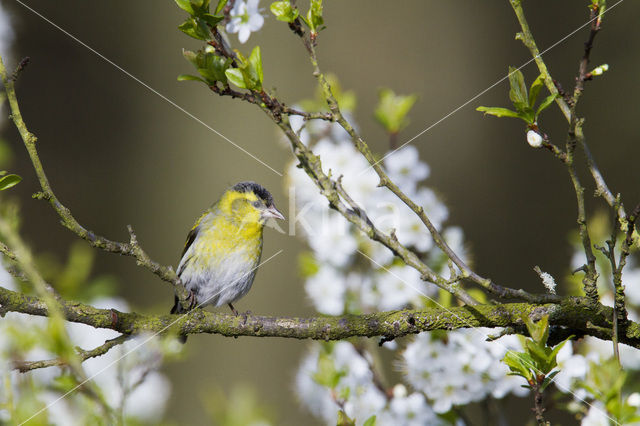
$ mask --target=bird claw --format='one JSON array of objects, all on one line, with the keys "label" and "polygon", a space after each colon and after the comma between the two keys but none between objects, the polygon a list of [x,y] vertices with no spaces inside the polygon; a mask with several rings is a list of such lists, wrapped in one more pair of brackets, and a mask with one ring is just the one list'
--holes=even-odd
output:
[{"label": "bird claw", "polygon": [[189,290],[190,293],[188,298],[189,304],[189,310],[190,310],[194,309],[197,305],[197,302],[195,294],[193,290]]}]

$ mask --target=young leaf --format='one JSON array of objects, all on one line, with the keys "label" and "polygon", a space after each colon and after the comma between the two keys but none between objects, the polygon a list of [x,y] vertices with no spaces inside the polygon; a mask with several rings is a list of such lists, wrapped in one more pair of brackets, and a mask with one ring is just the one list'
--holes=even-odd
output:
[{"label": "young leaf", "polygon": [[542,316],[539,321],[535,322],[525,315],[524,320],[529,333],[534,342],[535,342],[542,346],[546,345],[547,340],[549,331],[548,322],[549,316],[547,315]]},{"label": "young leaf", "polygon": [[8,189],[18,184],[23,179],[19,176],[14,174],[9,174],[0,178],[0,191]]},{"label": "young leaf", "polygon": [[392,134],[396,134],[405,127],[409,121],[406,117],[409,111],[417,100],[417,95],[412,95],[404,96],[395,94],[391,89],[382,89],[379,93],[379,103],[374,112],[374,116],[379,123],[384,127],[386,131]]},{"label": "young leaf", "polygon": [[249,71],[253,85],[256,90],[262,90],[263,76],[263,72],[260,47],[256,46],[253,50],[248,60],[249,64]]},{"label": "young leaf", "polygon": [[375,426],[376,424],[376,415],[373,415],[367,419],[363,424],[363,426]]},{"label": "young leaf", "polygon": [[521,118],[518,112],[510,110],[506,108],[498,107],[487,107],[481,106],[475,109],[478,111],[483,112],[486,114],[492,115],[498,117],[506,117]]},{"label": "young leaf", "polygon": [[541,73],[532,84],[529,90],[529,108],[533,108],[535,104],[540,91],[544,86],[544,79]]},{"label": "young leaf", "polygon": [[224,19],[224,16],[215,16],[208,13],[206,13],[201,15],[202,20],[204,20],[209,26],[213,27],[215,26]]},{"label": "young leaf", "polygon": [[208,40],[209,36],[209,30],[207,26],[203,21],[199,19],[189,18],[185,22],[178,26],[178,29],[193,38],[204,41]]},{"label": "young leaf", "polygon": [[241,70],[237,68],[230,68],[225,71],[226,78],[236,86],[240,88],[247,89],[247,86],[243,74]]},{"label": "young leaf", "polygon": [[510,369],[512,372],[512,374],[520,376],[524,378],[528,381],[533,378],[533,374],[530,369],[534,366],[534,362],[528,354],[524,353],[517,352],[510,350],[506,352],[506,353],[502,360]]},{"label": "young leaf", "polygon": [[545,98],[539,106],[536,112],[536,119],[540,114],[543,110],[550,106],[555,100],[558,95],[554,94],[551,94]]},{"label": "young leaf", "polygon": [[193,10],[191,2],[188,0],[175,0],[176,4],[182,9],[191,15],[194,15],[194,10]]},{"label": "young leaf", "polygon": [[323,11],[322,0],[311,0],[310,7],[305,21],[310,28],[311,32],[317,33],[321,28],[324,22],[322,17]]},{"label": "young leaf", "polygon": [[560,371],[561,370],[556,370],[550,373],[551,374],[546,375],[540,388],[540,391],[543,392],[546,388],[548,385],[552,383],[553,379]]},{"label": "young leaf", "polygon": [[[550,358],[554,360],[554,363],[556,363],[555,359],[558,354],[562,348],[569,340],[573,339],[574,335],[571,335],[553,347],[553,349],[549,355]],[[554,366],[551,368],[555,368],[555,364]]]},{"label": "young leaf", "polygon": [[198,68],[198,64],[197,60],[198,56],[195,52],[183,49],[182,53],[183,53],[184,58],[194,65],[197,69]]},{"label": "young leaf", "polygon": [[294,22],[299,15],[299,10],[291,5],[290,1],[277,1],[272,3],[270,7],[271,12],[275,15],[278,20],[291,23]]},{"label": "young leaf", "polygon": [[339,426],[355,426],[356,424],[355,420],[349,418],[347,414],[342,409],[338,412],[338,416],[336,425]]},{"label": "young leaf", "polygon": [[509,96],[515,106],[516,103],[523,104],[527,104],[528,102],[527,90],[524,82],[524,78],[522,72],[518,69],[509,66],[509,74],[508,76],[510,84],[510,91]]},{"label": "young leaf", "polygon": [[[528,338],[525,342],[526,351],[531,357],[534,361],[535,365],[531,367],[536,371],[546,375],[555,366],[555,361],[553,362],[550,361],[549,353],[551,352],[551,349],[545,346],[535,342],[529,339]],[[553,363],[553,367],[549,366]]]},{"label": "young leaf", "polygon": [[216,80],[226,84],[227,82],[227,78],[225,72],[231,61],[227,59],[218,56],[210,52],[200,53],[198,55],[197,68],[200,75],[206,79],[209,84],[215,84]]},{"label": "young leaf", "polygon": [[205,80],[199,77],[193,75],[185,74],[180,74],[177,78],[178,81],[198,81],[208,84]]},{"label": "young leaf", "polygon": [[218,4],[216,8],[215,13],[217,15],[223,10],[227,3],[227,0],[219,0]]}]

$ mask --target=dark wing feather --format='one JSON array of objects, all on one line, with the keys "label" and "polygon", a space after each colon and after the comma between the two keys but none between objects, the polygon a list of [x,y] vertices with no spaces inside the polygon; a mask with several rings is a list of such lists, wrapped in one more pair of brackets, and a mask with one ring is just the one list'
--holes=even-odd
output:
[{"label": "dark wing feather", "polygon": [[195,226],[189,233],[186,240],[184,248],[181,254],[180,258],[182,258],[188,249],[197,237],[199,230],[199,226]]}]

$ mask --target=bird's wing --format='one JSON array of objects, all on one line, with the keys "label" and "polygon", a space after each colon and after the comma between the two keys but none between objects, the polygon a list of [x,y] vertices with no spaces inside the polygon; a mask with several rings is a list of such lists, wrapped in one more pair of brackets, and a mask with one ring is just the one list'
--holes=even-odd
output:
[{"label": "bird's wing", "polygon": [[185,254],[197,237],[200,231],[203,222],[205,222],[205,227],[208,220],[212,214],[214,214],[217,207],[217,203],[216,203],[199,217],[190,231],[187,236],[186,242],[180,257],[183,258]]},{"label": "bird's wing", "polygon": [[199,221],[190,231],[188,234],[183,250],[180,257],[182,258],[188,249],[197,237],[199,230]]}]

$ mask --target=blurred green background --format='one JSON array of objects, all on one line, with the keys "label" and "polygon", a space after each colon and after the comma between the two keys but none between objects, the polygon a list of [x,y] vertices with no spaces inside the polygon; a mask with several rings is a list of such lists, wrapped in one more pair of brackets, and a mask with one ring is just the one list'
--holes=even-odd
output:
[{"label": "blurred green background", "polygon": [[[159,263],[176,265],[186,234],[195,218],[228,186],[240,180],[256,180],[271,190],[280,208],[290,216],[283,179],[152,92],[157,91],[281,172],[293,156],[278,141],[277,129],[257,107],[210,94],[201,84],[176,82],[176,75],[193,71],[182,57],[181,48],[198,49],[199,43],[176,30],[184,15],[172,1],[119,1],[103,2],[27,0],[26,4],[152,88],[145,87],[15,1],[2,0],[12,16],[16,36],[10,68],[26,55],[32,62],[18,81],[18,94],[26,123],[39,139],[40,156],[56,193],[85,226],[112,239],[127,240],[126,224],[132,224],[144,249]],[[388,141],[372,117],[379,87],[389,87],[398,93],[416,93],[420,97],[411,114],[411,123],[398,140],[402,143],[427,128],[506,75],[508,65],[519,66],[530,59],[528,51],[513,37],[519,28],[508,2],[354,1],[325,3],[326,28],[319,37],[319,55],[323,69],[337,74],[344,88],[354,90],[359,100],[355,116],[363,134],[376,152],[385,152]],[[505,80],[413,141],[433,172],[426,183],[438,191],[450,209],[450,224],[462,225],[478,271],[505,285],[543,291],[532,266],[537,265],[558,278],[566,274],[571,250],[566,237],[575,224],[575,199],[564,167],[547,152],[528,147],[522,121],[487,117],[475,111],[476,106],[508,106],[508,84]],[[308,424],[311,418],[296,403],[292,382],[306,343],[287,339],[229,338],[203,335],[190,337],[185,359],[164,367],[174,384],[167,419],[207,425],[203,396],[244,383],[254,387],[261,402],[273,406],[278,424]],[[637,120],[639,108],[640,35],[637,30],[640,2],[624,1],[608,13],[592,54],[592,67],[607,62],[611,68],[605,76],[588,83],[578,111],[587,118],[585,135],[613,191],[622,193],[628,206],[640,201],[636,169],[640,146]],[[266,230],[264,259],[281,249],[285,251],[261,268],[252,291],[236,305],[239,310],[272,315],[313,315],[295,266],[303,244],[295,237]],[[277,87],[279,96],[290,104],[312,95],[316,86],[304,48],[283,23],[268,15],[264,28],[243,46],[231,35],[233,45],[247,52],[258,42],[262,49],[266,87]],[[12,170],[25,178],[15,191],[22,206],[26,238],[38,252],[51,251],[63,260],[74,238],[60,226],[49,206],[29,197],[39,188],[16,131],[7,124],[2,129],[15,154]],[[171,288],[127,258],[98,253],[96,272],[118,276],[120,293],[136,310],[153,313],[167,312],[173,300]],[[587,21],[587,1],[558,2],[549,0],[524,3],[531,27],[540,48],[545,49]],[[587,33],[585,28],[544,55],[554,77],[571,88]],[[557,108],[550,108],[540,123],[555,142],[564,143],[567,128]],[[523,69],[528,85],[538,74],[533,63]],[[602,201],[588,197],[589,207],[603,206]],[[583,172],[589,196],[594,187]],[[270,3],[262,1],[265,17]]]}]

